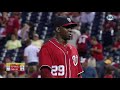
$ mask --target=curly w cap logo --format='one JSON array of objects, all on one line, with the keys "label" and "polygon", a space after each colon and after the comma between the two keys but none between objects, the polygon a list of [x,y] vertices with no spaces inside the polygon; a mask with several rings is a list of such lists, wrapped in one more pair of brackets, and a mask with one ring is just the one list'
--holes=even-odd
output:
[{"label": "curly w cap logo", "polygon": [[70,22],[71,22],[71,19],[69,18],[66,19]]}]

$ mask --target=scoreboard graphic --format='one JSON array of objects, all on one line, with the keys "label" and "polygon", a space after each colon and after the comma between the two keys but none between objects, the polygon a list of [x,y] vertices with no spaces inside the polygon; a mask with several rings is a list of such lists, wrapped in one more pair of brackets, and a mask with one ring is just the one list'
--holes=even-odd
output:
[{"label": "scoreboard graphic", "polygon": [[6,71],[25,71],[25,63],[6,63]]}]

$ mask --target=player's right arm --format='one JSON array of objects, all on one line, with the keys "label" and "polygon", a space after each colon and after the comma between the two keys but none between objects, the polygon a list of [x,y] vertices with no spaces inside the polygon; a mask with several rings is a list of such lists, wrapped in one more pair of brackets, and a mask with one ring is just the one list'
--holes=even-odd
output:
[{"label": "player's right arm", "polygon": [[51,69],[47,67],[42,67],[40,71],[41,71],[40,75],[41,73],[41,78],[53,78],[51,73]]},{"label": "player's right arm", "polygon": [[43,46],[40,51],[39,54],[39,64],[40,68],[41,78],[52,78],[51,69],[52,64],[52,60],[50,54],[48,50],[48,48]]}]

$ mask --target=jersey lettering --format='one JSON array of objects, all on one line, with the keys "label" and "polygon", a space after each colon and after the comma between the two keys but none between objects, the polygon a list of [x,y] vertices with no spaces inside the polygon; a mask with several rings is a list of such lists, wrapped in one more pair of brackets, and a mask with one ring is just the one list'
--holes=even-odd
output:
[{"label": "jersey lettering", "polygon": [[79,43],[85,43],[86,38],[85,37],[80,37],[79,40],[78,44]]},{"label": "jersey lettering", "polygon": [[75,66],[78,64],[78,55],[73,55],[72,57],[73,63]]},{"label": "jersey lettering", "polygon": [[53,64],[51,72],[53,76],[63,76],[65,74],[64,69],[64,65],[58,65],[60,66],[54,65]]}]

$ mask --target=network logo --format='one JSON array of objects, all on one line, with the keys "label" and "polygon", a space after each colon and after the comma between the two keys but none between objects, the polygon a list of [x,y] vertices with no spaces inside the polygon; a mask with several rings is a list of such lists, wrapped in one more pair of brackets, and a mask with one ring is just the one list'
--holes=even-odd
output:
[{"label": "network logo", "polygon": [[110,14],[108,15],[107,15],[106,19],[110,21],[114,20],[114,16]]}]

